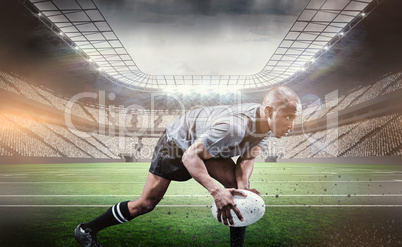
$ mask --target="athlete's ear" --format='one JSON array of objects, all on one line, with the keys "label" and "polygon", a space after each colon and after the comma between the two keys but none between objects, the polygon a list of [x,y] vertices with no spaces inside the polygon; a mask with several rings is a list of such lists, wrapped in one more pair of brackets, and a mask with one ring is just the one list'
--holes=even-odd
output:
[{"label": "athlete's ear", "polygon": [[266,106],[264,110],[265,115],[271,117],[272,117],[273,108],[269,106]]}]

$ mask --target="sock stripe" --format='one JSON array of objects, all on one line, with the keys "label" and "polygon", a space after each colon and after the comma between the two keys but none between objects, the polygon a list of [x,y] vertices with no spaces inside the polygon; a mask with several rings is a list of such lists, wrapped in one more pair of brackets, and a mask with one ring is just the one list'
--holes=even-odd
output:
[{"label": "sock stripe", "polygon": [[123,221],[116,215],[115,210],[116,206],[115,204],[112,208],[112,212],[114,217],[118,222],[123,223],[125,222]]},{"label": "sock stripe", "polygon": [[96,233],[101,230],[107,227],[119,224],[122,224],[132,219],[128,206],[128,201],[124,202],[118,203],[108,208],[106,212],[95,219],[85,224],[82,224],[82,229],[86,230],[87,228],[91,229],[93,233]]},{"label": "sock stripe", "polygon": [[118,214],[123,221],[125,222],[129,221],[122,215],[120,208],[120,203],[118,203],[117,208],[117,210]]}]

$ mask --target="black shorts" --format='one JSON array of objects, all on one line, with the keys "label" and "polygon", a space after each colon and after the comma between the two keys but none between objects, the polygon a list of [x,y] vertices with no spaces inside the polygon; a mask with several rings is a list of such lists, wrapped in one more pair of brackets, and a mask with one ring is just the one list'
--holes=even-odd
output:
[{"label": "black shorts", "polygon": [[156,175],[169,180],[180,181],[186,181],[192,178],[182,162],[182,158],[184,151],[176,145],[174,141],[168,141],[167,139],[166,130],[159,140],[155,148],[153,155],[149,172]]}]

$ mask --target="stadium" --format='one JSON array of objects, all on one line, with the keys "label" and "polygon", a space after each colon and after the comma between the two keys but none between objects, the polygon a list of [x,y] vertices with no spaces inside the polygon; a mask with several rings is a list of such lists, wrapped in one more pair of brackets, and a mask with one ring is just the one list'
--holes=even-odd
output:
[{"label": "stadium", "polygon": [[[74,229],[78,224],[95,218],[117,202],[137,199],[141,194],[155,147],[170,122],[193,109],[206,106],[260,103],[267,91],[274,86],[283,85],[293,89],[301,99],[302,111],[295,121],[294,128],[285,138],[268,138],[255,161],[254,171],[250,179],[251,188],[258,188],[266,205],[265,214],[261,220],[247,227],[244,246],[402,246],[402,50],[399,43],[402,39],[402,2],[397,0],[319,0],[303,1],[303,7],[286,9],[290,6],[299,6],[301,1],[265,1],[273,9],[257,8],[258,1],[172,1],[162,4],[155,1],[134,1],[129,10],[140,16],[137,23],[123,24],[118,13],[110,11],[130,1],[75,0],[1,0],[0,30],[0,242],[2,246],[79,246],[74,239]],[[176,17],[175,4],[189,4],[189,9],[200,10],[200,17],[194,17],[195,13],[185,15],[196,18],[239,18],[238,27],[250,16],[290,16],[273,44],[274,49],[268,55],[261,51],[265,63],[249,72],[214,72],[218,65],[234,59],[240,67],[253,60],[251,53],[241,53],[238,60],[213,51],[207,61],[191,69],[148,73],[140,65],[147,53],[158,53],[158,43],[141,36],[148,32],[136,24],[159,25]],[[228,227],[216,221],[211,214],[212,195],[193,179],[185,182],[173,182],[155,210],[128,223],[111,227],[99,232],[98,237],[104,246],[230,246]],[[141,54],[142,46],[131,45],[123,29],[132,29],[133,37],[150,43],[150,48]],[[173,68],[179,53],[173,55],[160,51],[158,56]],[[196,54],[207,53],[201,41],[190,49],[202,51],[194,54],[182,47],[184,55],[198,59]],[[158,5],[163,14],[148,15],[139,7]],[[190,36],[206,31],[194,21]],[[261,30],[248,23],[245,27],[264,37],[275,32],[261,34]],[[165,29],[159,27],[157,34],[161,36],[169,32],[167,23]],[[213,70],[201,70],[204,63],[211,63]],[[149,55],[151,67],[158,62]],[[232,41],[223,40],[223,44],[231,47]]]}]

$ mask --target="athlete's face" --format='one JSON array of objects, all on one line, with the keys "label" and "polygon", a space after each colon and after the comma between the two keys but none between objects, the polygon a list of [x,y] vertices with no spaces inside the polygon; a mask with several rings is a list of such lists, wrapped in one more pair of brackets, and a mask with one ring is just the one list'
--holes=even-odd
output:
[{"label": "athlete's face", "polygon": [[270,128],[275,137],[280,138],[289,134],[289,132],[293,129],[294,125],[294,121],[296,117],[298,110],[299,106],[298,103],[291,103],[284,105],[280,105],[279,107],[273,108],[268,107],[267,111],[268,113],[268,117],[267,121]]}]

